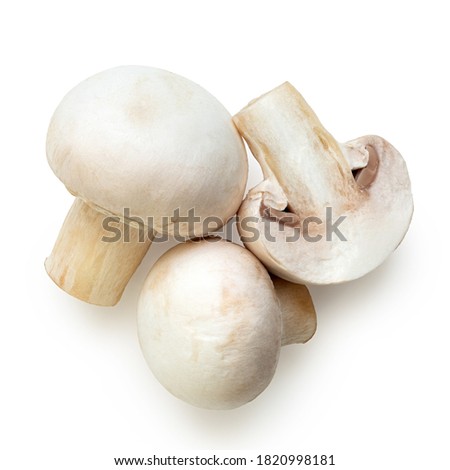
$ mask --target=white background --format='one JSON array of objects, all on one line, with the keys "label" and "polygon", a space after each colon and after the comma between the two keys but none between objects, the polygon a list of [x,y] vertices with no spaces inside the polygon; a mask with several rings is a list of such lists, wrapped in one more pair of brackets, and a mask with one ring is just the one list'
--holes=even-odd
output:
[{"label": "white background", "polygon": [[[282,1],[104,1],[4,2],[0,10],[1,70],[0,79],[1,147],[1,303],[0,468],[113,469],[113,456],[144,456],[207,449],[254,450],[253,454],[270,452],[335,454],[336,469],[449,469],[450,424],[448,266],[450,119],[449,17],[444,2]],[[105,68],[124,64],[143,64],[169,69],[202,84],[234,114],[253,98],[288,80],[300,90],[328,129],[341,141],[370,133],[382,135],[402,151],[411,173],[416,208],[411,228],[402,245],[383,266],[360,280],[341,286],[311,288],[320,321],[316,337],[305,346],[291,346],[282,351],[277,372],[270,387],[253,402],[235,411],[218,412],[196,409],[172,397],[151,375],[140,353],[136,334],[135,307],[139,290],[148,269],[161,253],[161,247],[150,251],[116,308],[100,308],[77,301],[58,289],[47,276],[42,263],[51,250],[72,198],[46,165],[45,140],[49,118],[62,96],[81,80]],[[251,183],[258,182],[259,173],[252,161]]]}]

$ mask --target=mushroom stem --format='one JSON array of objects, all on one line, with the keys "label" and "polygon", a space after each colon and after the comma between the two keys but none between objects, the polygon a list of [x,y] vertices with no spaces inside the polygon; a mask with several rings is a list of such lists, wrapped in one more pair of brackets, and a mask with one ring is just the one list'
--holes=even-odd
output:
[{"label": "mushroom stem", "polygon": [[51,254],[45,261],[45,267],[49,275],[58,286],[71,295],[79,299],[93,304],[105,306],[113,306],[119,301],[127,283],[145,255],[151,244],[151,240],[147,234],[142,231],[143,227],[138,228],[125,224],[117,217],[111,217],[109,221],[104,214],[96,210],[77,197],[65,220]]},{"label": "mushroom stem", "polygon": [[271,274],[271,276],[277,296],[279,300],[282,314],[282,337],[281,344],[282,346],[299,343],[305,343],[311,339],[315,333],[317,325],[317,321],[316,314],[312,300],[307,288],[303,285],[292,283]]},{"label": "mushroom stem", "polygon": [[322,125],[313,111],[301,95],[290,83],[287,82],[253,101],[236,115],[234,121],[239,131],[247,142],[253,154],[260,164],[265,178],[275,177],[285,194],[289,203],[290,209],[298,215],[303,217],[320,214],[325,207],[332,205],[337,209],[336,202],[343,204],[346,198],[346,192],[352,189],[352,176],[349,164],[337,142]]}]

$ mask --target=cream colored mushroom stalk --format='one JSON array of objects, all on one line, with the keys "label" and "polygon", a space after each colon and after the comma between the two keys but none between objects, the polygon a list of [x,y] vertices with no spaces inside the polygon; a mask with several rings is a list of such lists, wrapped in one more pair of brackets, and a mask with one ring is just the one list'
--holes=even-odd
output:
[{"label": "cream colored mushroom stalk", "polygon": [[104,71],[80,83],[65,96],[52,117],[47,138],[47,155],[50,166],[76,199],[65,221],[53,250],[45,264],[48,274],[61,288],[77,298],[99,305],[113,305],[118,302],[127,283],[148,249],[154,233],[165,233],[188,237],[200,236],[219,227],[235,214],[242,200],[247,176],[247,160],[244,146],[228,112],[214,97],[198,85],[182,77],[166,71],[148,67],[126,66]]},{"label": "cream colored mushroom stalk", "polygon": [[307,288],[279,279],[273,284],[264,266],[248,250],[217,238],[180,244],[163,255],[152,268],[144,284],[138,306],[138,334],[144,357],[155,376],[173,395],[195,406],[213,409],[228,409],[237,407],[251,401],[265,389],[273,377],[278,360],[281,345],[308,341],[314,334],[316,327],[316,315]]},{"label": "cream colored mushroom stalk", "polygon": [[341,145],[325,129],[299,92],[290,83],[286,83],[253,101],[233,118],[235,123],[262,168],[264,180],[249,192],[239,211],[239,229],[245,244],[266,266],[270,271],[290,281],[323,284],[339,283],[360,277],[379,266],[401,242],[409,226],[413,211],[413,202],[409,178],[405,162],[397,150],[383,138],[376,136],[365,136]]}]

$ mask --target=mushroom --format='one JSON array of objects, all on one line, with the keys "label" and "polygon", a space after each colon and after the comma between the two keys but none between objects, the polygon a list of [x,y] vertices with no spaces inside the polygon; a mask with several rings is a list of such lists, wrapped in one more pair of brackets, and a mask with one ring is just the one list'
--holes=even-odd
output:
[{"label": "mushroom", "polygon": [[340,145],[325,129],[299,92],[287,82],[253,101],[234,117],[235,124],[262,168],[264,180],[249,192],[239,211],[239,230],[245,244],[265,265],[273,273],[289,281],[319,284],[340,283],[361,277],[381,264],[402,240],[409,226],[413,211],[413,202],[406,164],[397,150],[381,137],[370,135]]},{"label": "mushroom", "polygon": [[65,96],[52,117],[47,136],[47,158],[54,172],[76,199],[64,223],[52,252],[45,264],[47,272],[57,285],[73,296],[94,304],[109,306],[117,303],[127,283],[148,249],[154,234],[166,234],[189,238],[203,235],[217,229],[235,214],[243,198],[247,176],[247,162],[244,144],[232,122],[231,116],[214,97],[198,85],[178,75],[152,67],[124,66],[104,71],[87,79],[74,88]]},{"label": "mushroom", "polygon": [[[152,372],[167,390],[177,397],[195,406],[213,409],[228,409],[240,406],[254,399],[268,386],[275,372],[281,345],[308,341],[315,331],[316,315],[307,288],[280,280],[273,284],[264,266],[245,248],[218,238],[210,238],[180,244],[166,252],[153,266],[143,286],[138,305],[138,334],[144,357]],[[282,289],[282,295],[277,299],[276,288]]]}]

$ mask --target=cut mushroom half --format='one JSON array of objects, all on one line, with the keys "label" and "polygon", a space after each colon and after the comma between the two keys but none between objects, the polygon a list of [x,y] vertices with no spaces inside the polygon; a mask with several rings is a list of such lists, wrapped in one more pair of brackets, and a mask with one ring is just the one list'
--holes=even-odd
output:
[{"label": "cut mushroom half", "polygon": [[214,409],[228,409],[240,406],[254,399],[268,386],[275,372],[281,346],[309,340],[316,330],[316,317],[312,300],[306,287],[278,279],[273,283],[264,266],[246,249],[227,241],[209,238],[201,241],[193,241],[178,245],[167,252],[152,267],[143,287],[138,306],[138,335],[145,359],[153,373],[165,388],[178,398],[199,407]]},{"label": "cut mushroom half", "polygon": [[111,306],[118,302],[127,283],[148,249],[155,233],[186,237],[201,236],[217,229],[235,214],[243,198],[247,176],[247,159],[243,142],[233,124],[231,116],[221,104],[203,88],[187,79],[167,71],[149,67],[125,66],[106,70],[83,81],[65,96],[52,117],[47,136],[47,158],[54,172],[76,199],[65,221],[53,250],[45,264],[48,273],[58,286],[77,298],[98,305]]},{"label": "cut mushroom half", "polygon": [[413,211],[413,201],[407,167],[399,152],[383,138],[371,134],[341,145],[325,129],[299,92],[288,82],[253,101],[234,117],[235,124],[262,168],[264,180],[249,192],[239,211],[239,230],[245,244],[265,265],[273,273],[289,281],[319,284],[340,283],[361,277],[381,264],[398,246],[408,229]]}]

